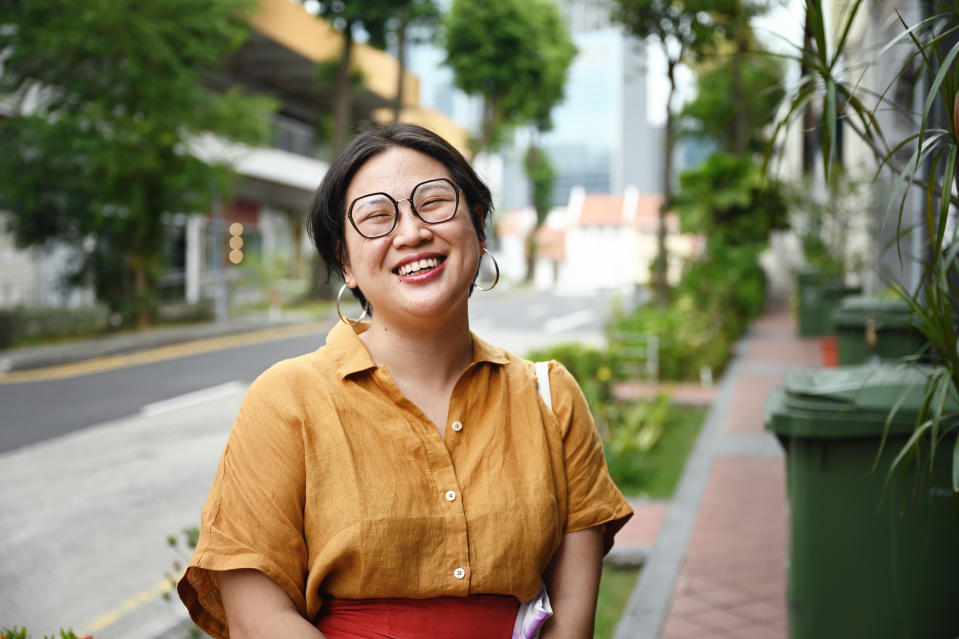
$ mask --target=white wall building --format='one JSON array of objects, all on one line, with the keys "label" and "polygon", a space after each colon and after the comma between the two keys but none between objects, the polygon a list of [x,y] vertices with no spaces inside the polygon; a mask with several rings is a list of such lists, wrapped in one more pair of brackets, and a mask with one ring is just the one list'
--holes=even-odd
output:
[{"label": "white wall building", "polygon": [[[650,267],[657,253],[658,218],[661,196],[643,195],[636,187],[628,187],[623,194],[592,194],[577,186],[572,191],[567,206],[555,209],[536,233],[537,257],[534,273],[534,285],[538,288],[580,293],[613,290],[632,295],[638,287],[649,286],[652,277]],[[526,274],[526,241],[536,219],[532,209],[518,209],[505,214],[499,228],[501,268],[508,279],[521,280]],[[673,213],[667,216],[667,248],[669,255],[669,279],[673,284],[679,280],[683,263],[700,250],[701,242],[697,236],[679,234],[678,220]]]}]

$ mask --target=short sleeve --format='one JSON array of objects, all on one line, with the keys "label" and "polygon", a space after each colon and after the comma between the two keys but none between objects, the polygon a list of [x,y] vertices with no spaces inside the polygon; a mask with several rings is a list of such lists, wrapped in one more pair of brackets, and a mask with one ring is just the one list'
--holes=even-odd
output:
[{"label": "short sleeve", "polygon": [[604,526],[604,554],[610,550],[615,535],[632,515],[632,509],[610,477],[605,460],[602,442],[583,394],[575,379],[560,362],[550,361],[550,381],[553,409],[562,431],[568,496],[568,513],[566,532],[572,532],[600,525]]},{"label": "short sleeve", "polygon": [[302,422],[287,387],[272,368],[255,381],[244,400],[219,463],[215,478],[203,511],[198,545],[185,573],[178,584],[178,593],[197,625],[215,639],[227,639],[229,635],[215,572],[238,569],[255,569],[265,574],[287,593],[304,616],[307,612],[304,593],[308,562],[307,546],[304,537],[305,478]]}]

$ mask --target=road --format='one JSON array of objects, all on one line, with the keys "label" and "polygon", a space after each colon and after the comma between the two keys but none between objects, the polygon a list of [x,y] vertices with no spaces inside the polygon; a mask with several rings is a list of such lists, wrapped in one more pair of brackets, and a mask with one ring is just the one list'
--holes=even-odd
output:
[{"label": "road", "polygon": [[[196,523],[226,437],[247,385],[274,361],[314,350],[322,344],[325,327],[313,334],[244,343],[218,350],[161,358],[157,361],[54,380],[0,385],[0,625],[27,625],[35,637],[68,626],[101,639],[154,639],[185,616],[181,606],[165,602],[160,595],[168,589],[163,579],[176,555],[165,544],[166,536]],[[472,301],[471,326],[484,339],[518,353],[559,341],[600,341],[608,302],[602,297],[557,297],[545,293],[503,293],[495,295],[477,293]]]},{"label": "road", "polygon": [[[334,320],[330,320],[315,333],[242,345],[233,348],[178,357],[171,359],[69,378],[21,384],[0,384],[0,404],[3,408],[0,424],[0,452],[63,435],[93,425],[136,414],[153,404],[209,388],[211,394],[226,392],[231,385],[247,385],[261,372],[274,362],[314,350],[323,344],[325,334]],[[523,353],[530,348],[558,341],[599,337],[606,308],[602,297],[559,297],[543,293],[503,294],[481,298],[477,292],[471,307],[471,326],[478,335],[515,352]]]}]

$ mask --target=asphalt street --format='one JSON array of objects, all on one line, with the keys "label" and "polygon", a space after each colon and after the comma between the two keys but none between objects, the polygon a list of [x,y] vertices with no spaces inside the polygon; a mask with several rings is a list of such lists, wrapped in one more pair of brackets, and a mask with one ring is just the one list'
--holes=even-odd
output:
[{"label": "asphalt street", "polygon": [[[181,357],[174,359],[63,379],[0,385],[0,452],[56,437],[97,424],[137,414],[153,404],[206,389],[225,392],[226,384],[247,384],[276,361],[313,351],[324,343],[327,327],[313,335],[292,337]],[[553,342],[601,333],[606,304],[601,297],[559,297],[542,293],[526,293],[473,298],[470,326],[478,335],[517,353]]]},{"label": "asphalt street", "polygon": [[[102,639],[156,639],[185,619],[185,610],[176,602],[168,603],[161,596],[170,589],[162,575],[171,571],[175,553],[165,545],[166,536],[196,523],[232,422],[249,382],[275,361],[313,350],[323,343],[324,333],[249,344],[51,381],[0,384],[0,625],[27,625],[34,637],[54,633],[62,626]],[[562,341],[600,341],[607,305],[605,298],[509,293],[473,298],[470,324],[476,333],[494,344],[519,353]]]}]

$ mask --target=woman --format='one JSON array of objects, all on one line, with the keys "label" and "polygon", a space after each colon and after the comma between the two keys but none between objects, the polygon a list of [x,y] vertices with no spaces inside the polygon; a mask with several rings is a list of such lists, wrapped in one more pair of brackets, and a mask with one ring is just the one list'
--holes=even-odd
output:
[{"label": "woman", "polygon": [[197,624],[214,637],[350,638],[363,637],[509,638],[520,603],[534,598],[544,582],[554,613],[542,629],[542,638],[591,638],[602,556],[632,511],[608,477],[597,432],[576,382],[558,362],[549,363],[550,408],[540,397],[533,364],[477,339],[469,332],[468,303],[486,246],[485,227],[492,209],[490,193],[460,153],[436,134],[415,125],[402,124],[359,134],[333,162],[315,196],[310,215],[310,233],[322,257],[361,301],[371,321],[342,320],[317,352],[277,363],[254,382],[238,414],[204,510],[199,545],[177,590]]}]

